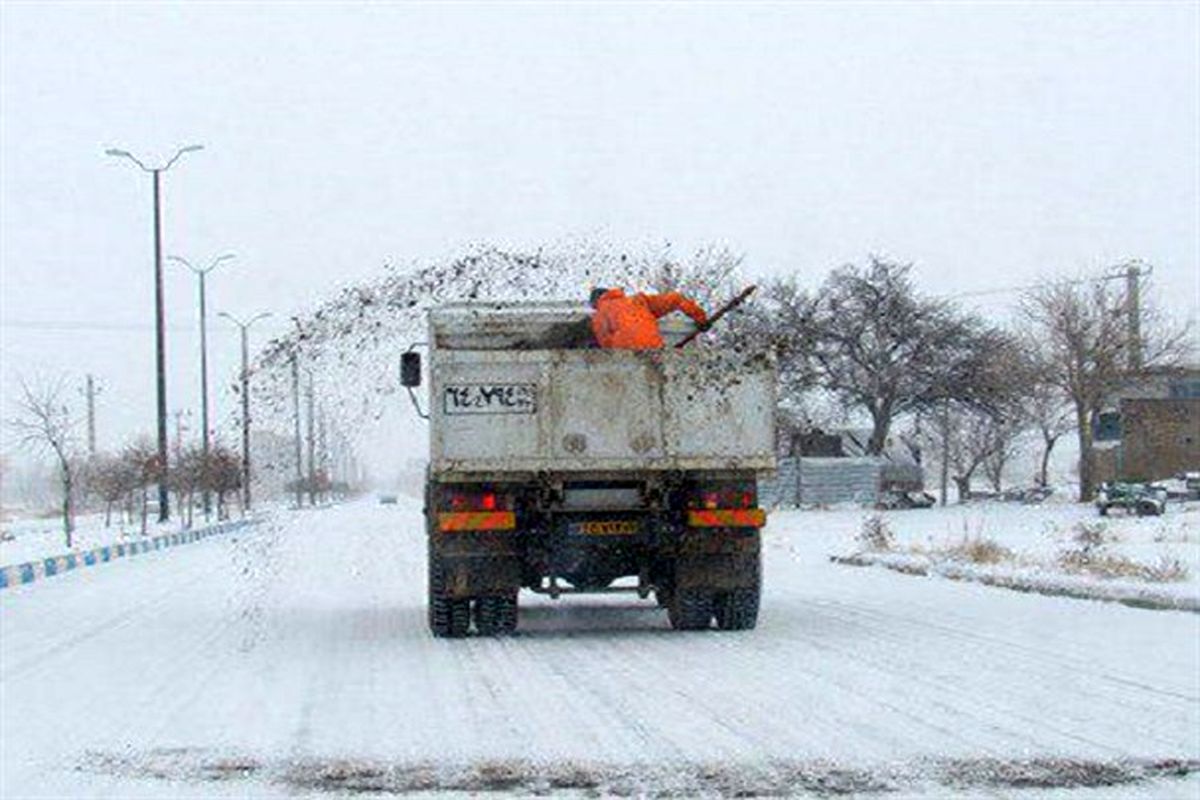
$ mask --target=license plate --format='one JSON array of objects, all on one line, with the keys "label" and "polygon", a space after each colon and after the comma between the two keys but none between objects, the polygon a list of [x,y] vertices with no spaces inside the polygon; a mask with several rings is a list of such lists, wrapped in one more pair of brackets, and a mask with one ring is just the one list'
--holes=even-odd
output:
[{"label": "license plate", "polygon": [[600,536],[615,535],[635,535],[641,530],[638,522],[634,520],[606,520],[604,521],[587,521],[572,523],[569,528],[571,533],[581,535],[596,535]]}]

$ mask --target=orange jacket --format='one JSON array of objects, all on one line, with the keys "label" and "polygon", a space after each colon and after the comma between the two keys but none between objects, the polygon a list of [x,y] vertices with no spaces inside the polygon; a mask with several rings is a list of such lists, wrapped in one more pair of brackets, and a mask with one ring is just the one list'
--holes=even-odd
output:
[{"label": "orange jacket", "polygon": [[596,303],[596,310],[592,319],[592,329],[596,339],[602,348],[629,349],[655,349],[663,347],[663,341],[658,328],[657,319],[675,310],[682,311],[702,326],[707,322],[707,314],[694,301],[675,291],[657,295],[637,294],[628,297],[620,288],[614,288],[602,295]]}]

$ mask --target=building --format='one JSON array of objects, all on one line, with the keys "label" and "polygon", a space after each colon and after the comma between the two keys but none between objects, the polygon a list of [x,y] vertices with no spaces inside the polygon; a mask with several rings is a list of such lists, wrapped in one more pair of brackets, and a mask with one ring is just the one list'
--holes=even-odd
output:
[{"label": "building", "polygon": [[1152,368],[1144,370],[1121,387],[1098,418],[1094,432],[1095,452],[1093,463],[1096,480],[1154,481],[1169,478],[1180,473],[1200,471],[1200,367]]}]

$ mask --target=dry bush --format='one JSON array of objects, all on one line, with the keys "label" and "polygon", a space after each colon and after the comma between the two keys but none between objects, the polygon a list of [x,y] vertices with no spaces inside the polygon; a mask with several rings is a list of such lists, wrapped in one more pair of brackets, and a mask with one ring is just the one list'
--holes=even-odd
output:
[{"label": "dry bush", "polygon": [[1081,548],[1063,551],[1058,558],[1058,564],[1067,572],[1109,579],[1130,579],[1156,583],[1184,581],[1189,577],[1188,566],[1179,559],[1164,555],[1153,565],[1143,564],[1125,556],[1096,550],[1086,550]]},{"label": "dry bush", "polygon": [[892,551],[895,547],[895,537],[887,523],[880,515],[869,515],[863,519],[861,527],[856,539],[860,546],[866,551],[881,552]]},{"label": "dry bush", "polygon": [[1106,524],[1098,522],[1081,521],[1075,525],[1072,540],[1079,545],[1081,550],[1091,552],[1116,539],[1107,533]]},{"label": "dry bush", "polygon": [[1156,564],[1146,566],[1146,580],[1156,582],[1179,582],[1186,581],[1191,573],[1186,563],[1177,558],[1167,555],[1162,555]]},{"label": "dry bush", "polygon": [[953,559],[971,562],[977,564],[995,564],[1014,560],[1014,554],[1011,550],[1001,545],[992,539],[980,536],[963,537],[959,542],[944,549],[943,554]]}]

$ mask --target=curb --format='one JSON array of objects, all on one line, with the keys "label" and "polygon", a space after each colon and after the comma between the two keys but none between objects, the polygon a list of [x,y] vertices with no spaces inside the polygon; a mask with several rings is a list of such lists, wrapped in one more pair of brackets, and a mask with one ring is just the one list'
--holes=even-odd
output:
[{"label": "curb", "polygon": [[0,590],[41,580],[74,570],[99,565],[124,557],[132,557],[143,553],[196,542],[214,535],[230,532],[259,523],[257,519],[242,519],[177,533],[160,535],[155,537],[97,547],[87,551],[43,558],[19,564],[0,567]]},{"label": "curb", "polygon": [[1025,579],[1016,576],[983,574],[966,570],[947,564],[931,564],[901,563],[859,555],[846,556],[829,556],[831,562],[847,566],[866,567],[879,567],[902,574],[925,577],[938,577],[1028,593],[1120,604],[1140,609],[1200,613],[1200,599],[1192,597],[1178,597],[1151,590],[1136,592],[1111,591],[1107,593],[1090,591],[1086,588],[1048,579]]}]

